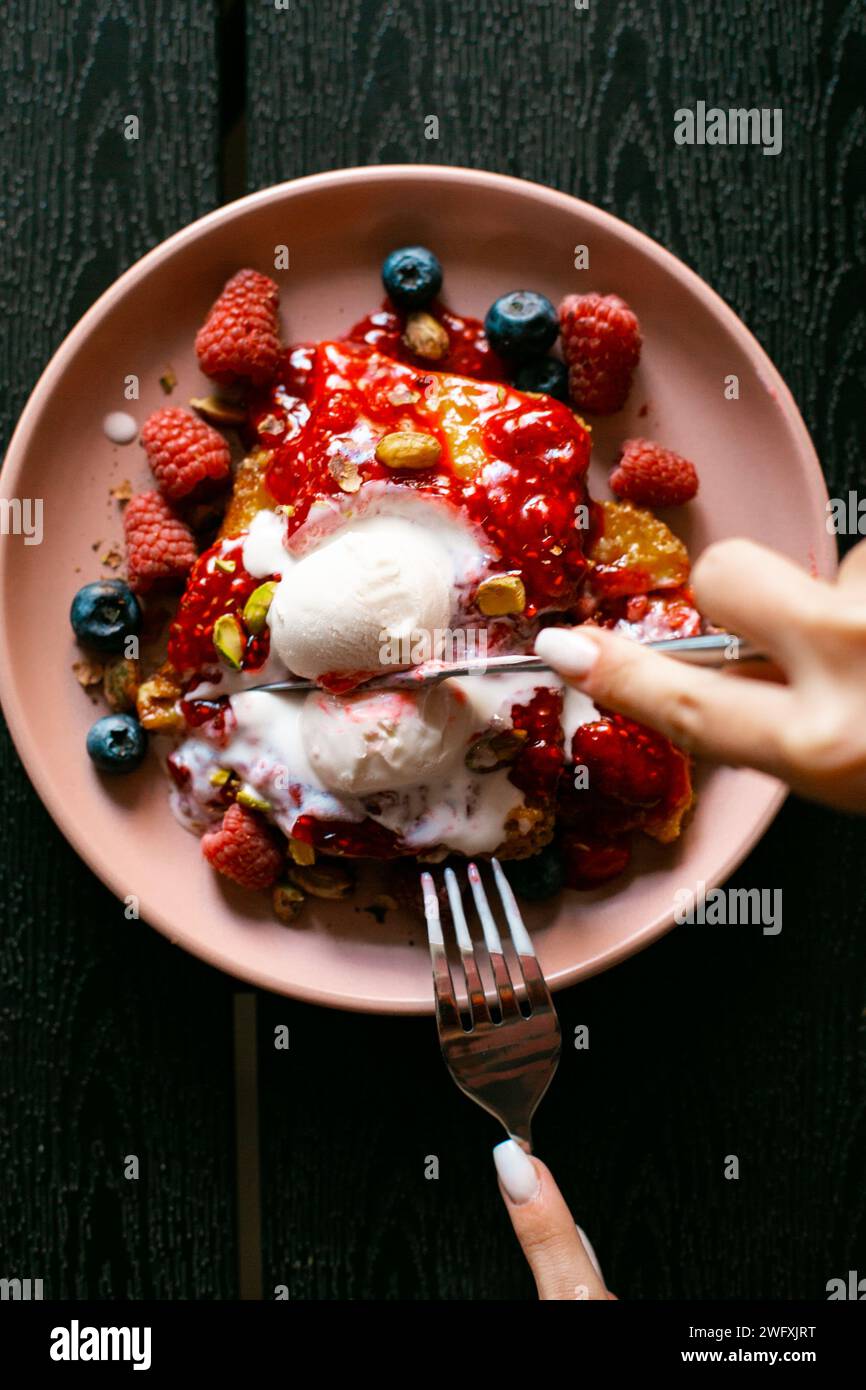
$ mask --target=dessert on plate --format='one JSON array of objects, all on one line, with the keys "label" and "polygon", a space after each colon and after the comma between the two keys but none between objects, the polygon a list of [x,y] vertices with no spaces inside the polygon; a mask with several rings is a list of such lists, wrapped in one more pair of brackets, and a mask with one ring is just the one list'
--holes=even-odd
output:
[{"label": "dessert on plate", "polygon": [[[201,370],[215,382],[214,394],[154,412],[140,433],[156,486],[124,501],[128,577],[85,585],[72,602],[72,628],[95,662],[111,710],[88,733],[89,756],[103,772],[133,770],[145,756],[148,734],[166,740],[172,807],[215,870],[251,890],[270,890],[279,917],[293,921],[307,896],[337,898],[352,892],[354,860],[384,864],[382,905],[415,899],[418,862],[498,855],[518,892],[532,898],[603,883],[625,870],[636,832],[666,843],[676,838],[692,801],[690,760],[663,736],[598,708],[551,673],[473,674],[426,685],[377,688],[375,678],[436,663],[531,652],[540,626],[604,623],[641,640],[699,633],[685,546],[650,508],[685,504],[698,490],[693,464],[650,440],[625,440],[610,480],[613,500],[595,501],[586,488],[593,414],[614,414],[625,402],[642,346],[637,318],[616,295],[570,295],[559,308],[531,290],[503,294],[480,324],[441,303],[442,267],[425,247],[392,252],[382,268],[387,301],[342,337],[284,347],[276,283],[256,270],[240,270],[221,291],[195,341]],[[179,593],[161,662],[143,674],[139,641],[150,635],[167,596]],[[312,683],[304,692],[273,692],[253,687],[295,677]]]}]

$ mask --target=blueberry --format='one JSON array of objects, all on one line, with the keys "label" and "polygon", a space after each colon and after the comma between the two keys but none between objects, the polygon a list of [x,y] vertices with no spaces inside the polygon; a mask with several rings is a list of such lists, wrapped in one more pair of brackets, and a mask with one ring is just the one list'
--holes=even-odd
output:
[{"label": "blueberry", "polygon": [[139,603],[127,584],[120,580],[100,580],[86,585],[78,591],[73,600],[70,613],[70,620],[76,636],[81,643],[100,651],[116,653],[122,652],[126,637],[139,631],[142,619]]},{"label": "blueberry", "polygon": [[438,295],[442,285],[443,275],[442,267],[437,257],[429,250],[421,246],[411,246],[392,251],[385,260],[382,269],[382,279],[386,292],[394,304],[399,308],[410,310],[422,308]]},{"label": "blueberry", "polygon": [[563,361],[550,357],[542,357],[531,360],[520,366],[514,374],[513,381],[518,390],[526,392],[541,392],[567,404],[569,400],[568,383],[568,371]]},{"label": "blueberry", "polygon": [[147,736],[135,716],[123,713],[105,715],[93,724],[88,732],[86,743],[87,751],[94,764],[102,771],[110,773],[126,773],[135,770],[143,761],[147,748]]},{"label": "blueberry", "polygon": [[498,298],[488,311],[484,326],[489,341],[494,350],[503,357],[523,361],[544,354],[556,340],[559,330],[559,323],[555,306],[544,296],[531,291],[518,290]]},{"label": "blueberry", "polygon": [[503,866],[513,889],[517,895],[531,901],[549,898],[559,892],[563,884],[563,867],[559,853],[555,847],[549,846],[538,854],[523,860],[507,861]]}]

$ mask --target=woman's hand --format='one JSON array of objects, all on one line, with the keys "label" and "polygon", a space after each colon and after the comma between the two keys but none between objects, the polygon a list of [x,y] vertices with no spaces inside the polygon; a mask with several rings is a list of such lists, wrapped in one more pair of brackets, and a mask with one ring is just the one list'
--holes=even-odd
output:
[{"label": "woman's hand", "polygon": [[607,630],[586,625],[576,629],[545,629],[538,637],[535,651],[569,682],[586,692],[597,704],[635,718],[663,732],[681,747],[720,763],[750,766],[782,779],[800,794],[851,811],[866,812],[866,541],[858,545],[844,559],[835,584],[813,579],[784,557],[749,541],[737,539],[713,544],[696,563],[692,581],[698,607],[710,622],[750,640],[772,657],[787,683],[750,677],[761,674],[757,667],[731,660],[729,670],[715,671],[690,667]]},{"label": "woman's hand", "polygon": [[507,1140],[494,1148],[494,1158],[501,1190],[517,1237],[532,1271],[540,1300],[607,1300],[616,1297],[607,1291],[592,1246],[576,1225],[547,1167],[538,1160],[527,1155],[514,1140]]}]

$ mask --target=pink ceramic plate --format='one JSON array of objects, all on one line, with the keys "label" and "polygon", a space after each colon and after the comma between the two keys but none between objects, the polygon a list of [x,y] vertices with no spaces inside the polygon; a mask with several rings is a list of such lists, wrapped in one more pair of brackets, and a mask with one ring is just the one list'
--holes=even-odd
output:
[{"label": "pink ceramic plate", "polygon": [[[793,399],[771,362],[739,320],[699,278],[654,242],[602,211],[544,187],[470,169],[396,166],[333,172],[271,188],[223,208],[169,239],[122,276],[69,335],[42,376],[16,430],[1,477],[6,497],[44,498],[44,543],[34,547],[8,536],[0,552],[0,687],[3,704],[19,753],[44,803],[78,852],[117,895],[137,894],[143,918],[179,945],[255,985],[329,1005],[397,1014],[432,1009],[429,958],[421,925],[390,912],[383,926],[359,905],[310,903],[304,925],[291,930],[273,921],[267,899],[231,890],[205,865],[196,842],[170,816],[163,775],[154,765],[127,780],[102,781],[84,754],[85,733],[96,712],[70,672],[76,653],[67,621],[71,596],[82,583],[101,574],[98,558],[120,535],[120,513],[108,490],[125,478],[144,485],[148,474],[140,446],[113,447],[100,427],[107,412],[129,409],[139,422],[165,401],[158,378],[169,363],[179,379],[172,400],[181,403],[206,389],[192,350],[196,330],[222,282],[241,265],[271,270],[277,245],[289,247],[291,269],[280,273],[284,327],[289,341],[338,335],[380,301],[379,266],[387,250],[413,241],[432,245],[446,268],[446,300],[458,310],[482,316],[490,301],[508,289],[529,286],[557,300],[566,292],[594,289],[623,294],[641,318],[645,348],[627,411],[595,426],[593,492],[605,497],[606,466],[617,441],[634,434],[650,435],[697,461],[702,484],[699,500],[674,520],[694,556],[711,540],[737,533],[752,536],[827,574],[833,571],[834,549],[823,523],[826,494],[815,454]],[[633,874],[604,890],[572,895],[527,911],[547,978],[561,987],[610,966],[652,941],[672,925],[672,896],[678,887],[722,882],[762,834],[783,800],[780,785],[756,773],[721,769],[700,776],[698,808],[676,847],[642,846]],[[575,245],[589,246],[591,271],[573,269]],[[740,379],[740,400],[725,400],[724,380],[732,372]],[[124,377],[140,378],[140,400],[124,401]]]}]

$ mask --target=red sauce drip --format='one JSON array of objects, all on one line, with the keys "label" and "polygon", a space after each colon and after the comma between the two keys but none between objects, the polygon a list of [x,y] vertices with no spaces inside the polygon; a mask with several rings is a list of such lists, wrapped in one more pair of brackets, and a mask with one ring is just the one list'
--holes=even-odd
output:
[{"label": "red sauce drip", "polygon": [[220,735],[226,732],[227,719],[232,715],[227,696],[216,699],[206,699],[190,701],[185,699],[181,701],[181,710],[188,725],[195,728],[209,725],[212,735]]},{"label": "red sauce drip", "polygon": [[[455,314],[439,302],[434,302],[429,311],[445,329],[448,335],[449,347],[447,354],[434,364],[437,370],[484,380],[505,381],[508,376],[508,369],[490,346],[480,320]],[[365,344],[390,357],[423,369],[431,367],[430,359],[423,359],[414,354],[403,339],[407,315],[395,308],[387,298],[380,309],[370,314],[356,324],[347,335],[347,340]]]},{"label": "red sauce drip", "polygon": [[178,760],[176,751],[174,751],[167,757],[167,764],[168,770],[176,786],[182,790],[191,782],[191,773],[189,767]]},{"label": "red sauce drip", "polygon": [[561,723],[562,691],[540,687],[527,705],[512,706],[511,717],[514,729],[527,732],[527,738],[513,764],[508,778],[529,798],[536,801],[549,801],[554,797],[564,764],[563,741]]},{"label": "red sauce drip", "polygon": [[317,680],[317,684],[323,689],[334,695],[348,694],[373,677],[381,674],[381,672],[371,672],[357,671],[355,672],[330,672],[320,675]]},{"label": "red sauce drip", "polygon": [[313,846],[320,851],[355,858],[389,859],[398,857],[405,852],[398,836],[369,817],[359,822],[350,822],[337,820],[323,821],[305,814],[293,823],[292,836]]}]

